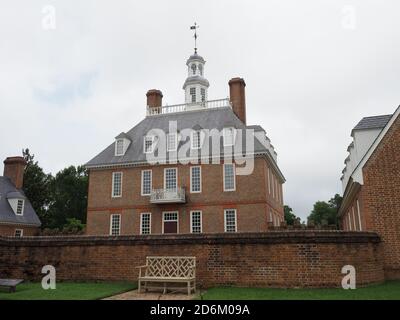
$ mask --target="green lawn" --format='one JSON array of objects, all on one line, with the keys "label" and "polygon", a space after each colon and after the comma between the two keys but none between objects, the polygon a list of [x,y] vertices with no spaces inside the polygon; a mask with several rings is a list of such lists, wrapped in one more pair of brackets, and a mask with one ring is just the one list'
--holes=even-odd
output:
[{"label": "green lawn", "polygon": [[208,289],[203,295],[203,300],[221,300],[225,299],[230,300],[287,300],[335,300],[339,299],[352,300],[358,299],[363,300],[400,300],[400,281],[390,281],[383,284],[370,286],[353,290],[335,289],[284,289],[262,288],[249,288],[227,287],[221,287]]},{"label": "green lawn", "polygon": [[2,289],[0,289],[0,300],[94,300],[103,298],[131,290],[136,289],[136,284],[132,283],[114,283],[110,282],[104,283],[87,282],[83,283],[61,282],[56,284],[56,290],[43,290],[40,283],[23,283],[17,286],[17,291],[14,293],[9,293]]}]

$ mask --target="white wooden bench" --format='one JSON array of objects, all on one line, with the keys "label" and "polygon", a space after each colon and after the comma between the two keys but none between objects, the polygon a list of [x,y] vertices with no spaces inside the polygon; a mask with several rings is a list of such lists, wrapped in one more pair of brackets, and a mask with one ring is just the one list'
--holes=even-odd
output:
[{"label": "white wooden bench", "polygon": [[163,284],[164,294],[167,292],[167,283],[187,283],[187,287],[169,287],[169,289],[179,290],[183,288],[187,290],[189,296],[193,290],[194,293],[196,289],[196,257],[164,256],[148,256],[146,259],[146,265],[139,266],[138,289],[139,294],[142,288],[142,283],[145,290],[150,289],[159,289],[163,287],[157,286],[159,287],[150,286],[147,284],[161,283]]},{"label": "white wooden bench", "polygon": [[0,287],[8,288],[10,294],[16,291],[16,286],[24,281],[25,280],[19,279],[0,279]]}]

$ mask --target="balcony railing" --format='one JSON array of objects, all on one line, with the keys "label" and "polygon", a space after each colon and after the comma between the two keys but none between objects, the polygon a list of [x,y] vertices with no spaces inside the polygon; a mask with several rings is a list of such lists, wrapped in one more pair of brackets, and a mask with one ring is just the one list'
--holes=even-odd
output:
[{"label": "balcony railing", "polygon": [[150,202],[153,203],[184,203],[186,202],[185,193],[185,189],[183,188],[178,188],[174,189],[153,189],[150,196]]},{"label": "balcony railing", "polygon": [[147,116],[174,113],[195,110],[207,109],[225,107],[231,107],[231,103],[229,99],[219,99],[215,100],[211,100],[203,102],[190,103],[166,106],[156,107],[151,107],[147,106]]}]

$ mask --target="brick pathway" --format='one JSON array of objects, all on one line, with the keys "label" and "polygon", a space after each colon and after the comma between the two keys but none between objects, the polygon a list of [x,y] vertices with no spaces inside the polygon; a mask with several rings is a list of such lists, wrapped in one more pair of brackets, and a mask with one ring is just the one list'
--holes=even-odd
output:
[{"label": "brick pathway", "polygon": [[103,299],[106,300],[190,300],[194,299],[197,295],[195,294],[189,295],[181,293],[170,293],[164,294],[157,292],[138,293],[137,290],[132,290],[134,291],[131,291],[120,294]]}]

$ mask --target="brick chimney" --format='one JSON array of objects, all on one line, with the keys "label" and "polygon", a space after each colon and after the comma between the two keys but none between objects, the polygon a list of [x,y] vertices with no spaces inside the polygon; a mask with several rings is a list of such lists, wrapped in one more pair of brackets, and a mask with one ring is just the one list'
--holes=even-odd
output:
[{"label": "brick chimney", "polygon": [[232,104],[232,108],[234,112],[243,123],[246,124],[246,113],[245,90],[245,86],[246,86],[245,82],[243,78],[235,77],[237,78],[233,78],[229,81],[230,93],[230,100]]},{"label": "brick chimney", "polygon": [[161,111],[159,107],[163,106],[162,105],[162,101],[163,95],[161,91],[156,89],[152,89],[148,91],[146,95],[147,99],[147,105],[151,114],[157,114]]},{"label": "brick chimney", "polygon": [[23,181],[24,171],[26,164],[26,162],[24,158],[20,156],[16,156],[14,157],[9,157],[4,160],[4,176],[9,178],[15,186],[17,189],[21,189],[23,185]]}]

